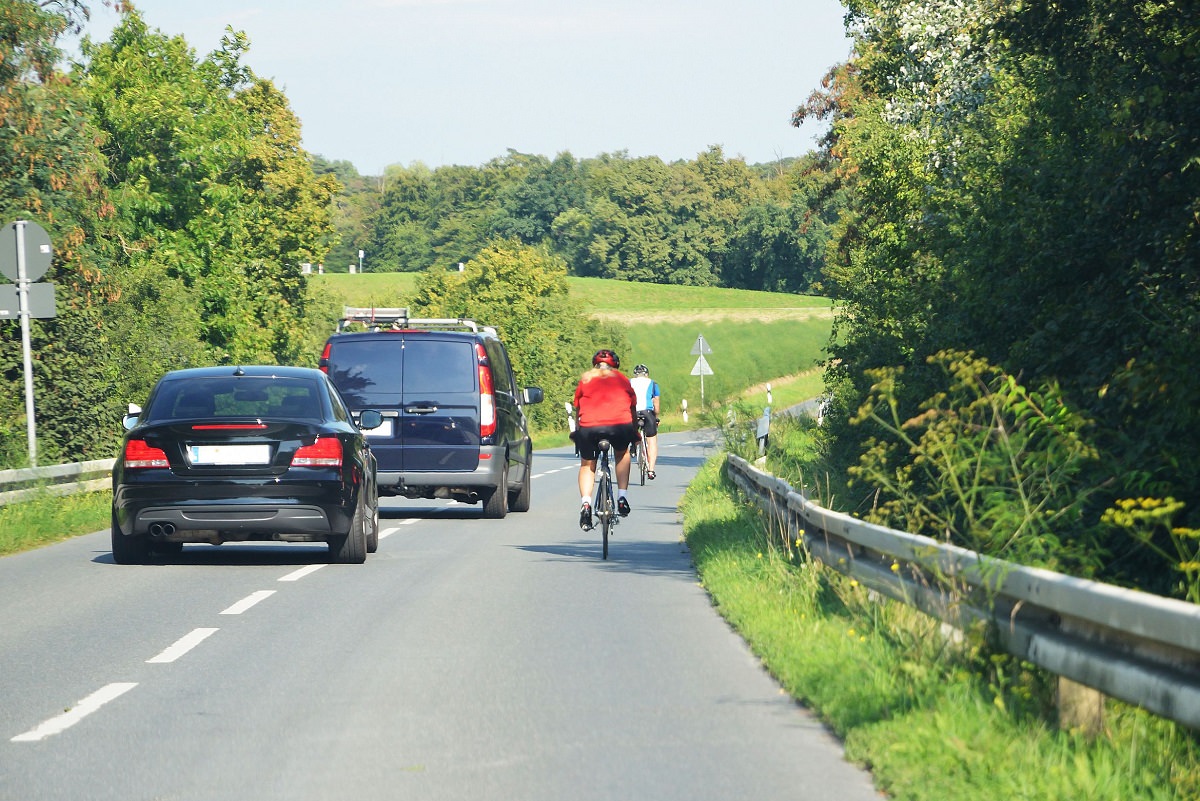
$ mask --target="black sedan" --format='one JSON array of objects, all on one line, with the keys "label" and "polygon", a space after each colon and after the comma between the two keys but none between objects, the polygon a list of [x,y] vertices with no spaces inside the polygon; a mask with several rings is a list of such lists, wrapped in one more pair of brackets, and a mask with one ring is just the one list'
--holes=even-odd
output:
[{"label": "black sedan", "polygon": [[[113,468],[112,553],[117,564],[145,563],[152,551],[178,551],[184,543],[220,543],[234,541],[328,542],[331,562],[360,563],[378,546],[378,501],[375,459],[364,436],[334,386],[320,370],[272,365],[186,369],[166,373],[155,385],[143,410],[131,405],[122,451]],[[359,416],[364,429],[380,425],[379,411],[366,410]]]}]

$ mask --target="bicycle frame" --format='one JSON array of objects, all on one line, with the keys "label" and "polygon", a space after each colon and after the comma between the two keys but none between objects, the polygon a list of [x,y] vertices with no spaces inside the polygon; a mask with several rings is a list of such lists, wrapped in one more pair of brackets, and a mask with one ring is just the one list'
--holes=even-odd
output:
[{"label": "bicycle frame", "polygon": [[602,551],[604,560],[608,555],[608,543],[611,529],[619,521],[614,487],[615,453],[609,440],[603,440],[598,443],[598,454],[595,479],[594,499],[592,509],[599,520],[602,533]]}]

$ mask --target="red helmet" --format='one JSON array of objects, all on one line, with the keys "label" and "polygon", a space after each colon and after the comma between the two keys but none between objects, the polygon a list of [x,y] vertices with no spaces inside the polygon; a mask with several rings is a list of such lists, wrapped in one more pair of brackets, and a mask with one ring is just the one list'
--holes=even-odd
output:
[{"label": "red helmet", "polygon": [[593,357],[592,362],[593,366],[598,366],[603,363],[617,370],[621,364],[619,358],[611,349],[600,349]]}]

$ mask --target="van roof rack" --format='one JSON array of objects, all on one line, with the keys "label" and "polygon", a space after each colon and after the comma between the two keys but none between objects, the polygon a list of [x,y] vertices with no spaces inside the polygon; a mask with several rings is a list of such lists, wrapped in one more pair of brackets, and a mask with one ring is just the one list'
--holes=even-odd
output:
[{"label": "van roof rack", "polygon": [[498,331],[493,327],[480,325],[473,320],[462,318],[410,318],[408,307],[356,307],[344,306],[343,317],[337,322],[337,332],[341,333],[353,325],[362,325],[369,331],[438,328],[456,330],[468,330],[474,333],[482,331],[495,335]]}]

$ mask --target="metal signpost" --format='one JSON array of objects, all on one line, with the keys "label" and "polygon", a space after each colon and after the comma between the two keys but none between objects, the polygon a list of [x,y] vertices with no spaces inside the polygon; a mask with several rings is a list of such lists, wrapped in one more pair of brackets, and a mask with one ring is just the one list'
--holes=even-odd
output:
[{"label": "metal signpost", "polygon": [[691,375],[696,375],[700,376],[700,388],[702,409],[704,402],[704,375],[714,375],[713,371],[705,359],[705,354],[710,354],[712,351],[705,341],[703,335],[698,335],[698,339],[690,352],[694,355],[698,355],[698,359],[691,371]]},{"label": "metal signpost", "polygon": [[30,327],[29,318],[51,318],[55,316],[54,287],[47,283],[36,283],[50,268],[53,252],[49,236],[37,223],[19,220],[4,227],[0,232],[0,273],[16,283],[15,287],[0,286],[0,320],[18,318],[21,325],[29,457],[31,466],[37,467],[36,430],[34,407]]}]

